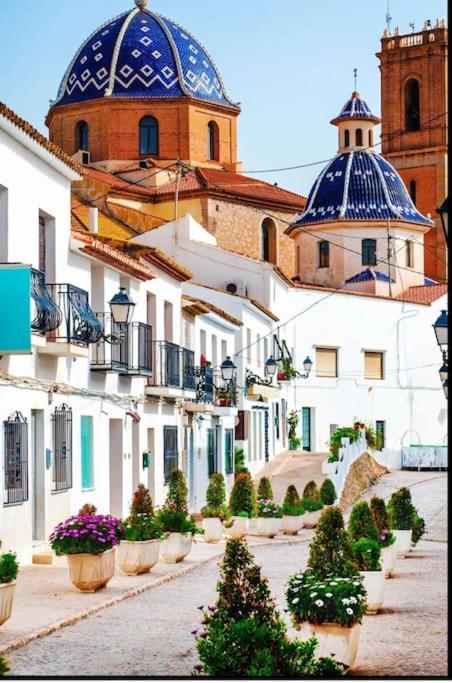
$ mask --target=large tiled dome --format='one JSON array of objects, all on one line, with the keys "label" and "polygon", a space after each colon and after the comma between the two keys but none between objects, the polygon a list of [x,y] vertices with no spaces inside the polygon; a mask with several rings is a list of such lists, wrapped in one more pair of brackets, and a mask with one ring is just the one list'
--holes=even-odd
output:
[{"label": "large tiled dome", "polygon": [[143,7],[147,3],[136,1],[139,6],[109,21],[96,30],[80,47],[63,77],[54,105],[64,105],[107,97],[136,98],[177,98],[192,97],[208,102],[236,108],[227,95],[219,72],[206,50],[191,34],[173,21]]}]

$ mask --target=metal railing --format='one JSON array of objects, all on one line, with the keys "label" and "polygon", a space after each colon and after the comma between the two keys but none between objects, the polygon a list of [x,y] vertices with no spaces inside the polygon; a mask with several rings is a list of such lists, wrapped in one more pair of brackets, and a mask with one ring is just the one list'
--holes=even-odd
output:
[{"label": "metal railing", "polygon": [[195,391],[196,387],[194,357],[194,352],[190,350],[168,341],[154,341],[155,359],[154,385]]},{"label": "metal railing", "polygon": [[5,494],[4,501],[4,505],[17,504],[28,500],[28,423],[26,418],[24,418],[20,412],[17,412],[7,420],[3,422],[4,438],[4,488]]},{"label": "metal railing", "polygon": [[101,337],[103,333],[102,324],[90,307],[89,302],[88,292],[70,284],[65,283],[63,284],[46,284],[47,291],[62,313],[62,320],[60,324],[54,331],[51,338],[55,340],[86,345],[96,343]]},{"label": "metal railing", "polygon": [[127,370],[128,374],[144,376],[152,376],[153,367],[152,356],[152,327],[144,323],[135,322],[128,325],[128,366]]},{"label": "metal railing", "polygon": [[111,313],[96,313],[96,317],[101,325],[105,335],[115,337],[120,340],[119,343],[113,344],[108,343],[104,338],[100,338],[96,343],[91,346],[91,369],[95,371],[114,371],[127,373],[129,352],[128,345],[129,338],[127,332],[127,325],[121,325],[114,322]]},{"label": "metal railing", "polygon": [[58,329],[62,321],[63,316],[61,311],[55,302],[51,297],[46,287],[45,280],[45,274],[39,270],[31,269],[31,296],[33,303],[32,319],[31,326],[32,330],[43,335],[48,332]]}]

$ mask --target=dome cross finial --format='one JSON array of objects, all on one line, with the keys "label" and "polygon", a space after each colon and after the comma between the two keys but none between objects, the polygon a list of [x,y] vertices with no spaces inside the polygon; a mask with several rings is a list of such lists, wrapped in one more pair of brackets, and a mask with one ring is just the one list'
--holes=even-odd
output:
[{"label": "dome cross finial", "polygon": [[137,7],[141,10],[142,10],[146,9],[148,2],[148,0],[135,0],[135,3]]}]

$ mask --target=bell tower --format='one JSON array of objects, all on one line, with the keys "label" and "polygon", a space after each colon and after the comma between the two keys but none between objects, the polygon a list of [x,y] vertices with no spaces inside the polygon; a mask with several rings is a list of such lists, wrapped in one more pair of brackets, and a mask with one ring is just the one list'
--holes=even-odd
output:
[{"label": "bell tower", "polygon": [[426,276],[436,280],[447,280],[447,251],[440,220],[436,210],[442,203],[447,195],[447,67],[448,31],[444,20],[437,20],[433,27],[430,21],[425,22],[422,31],[414,32],[402,35],[397,26],[393,34],[386,28],[381,41],[381,51],[376,55],[380,60],[381,83],[382,139],[382,154],[397,170],[404,181],[413,201],[420,212],[425,215],[430,213],[435,224],[425,236],[424,266]]}]

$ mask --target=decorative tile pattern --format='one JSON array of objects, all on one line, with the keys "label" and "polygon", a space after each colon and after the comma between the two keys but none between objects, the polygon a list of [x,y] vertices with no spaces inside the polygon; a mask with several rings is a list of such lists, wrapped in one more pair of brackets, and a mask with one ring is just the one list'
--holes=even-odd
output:
[{"label": "decorative tile pattern", "polygon": [[382,273],[373,269],[367,268],[367,269],[346,280],[346,284],[355,283],[373,280],[377,280],[385,282],[391,282],[395,283],[395,280],[384,273]]},{"label": "decorative tile pattern", "polygon": [[364,119],[379,122],[379,118],[373,114],[371,110],[365,101],[361,99],[358,93],[353,93],[351,98],[345,104],[340,113],[333,121],[337,123],[342,120],[359,119]]},{"label": "decorative tile pattern", "polygon": [[[359,151],[337,155],[318,176],[309,196],[306,210],[292,225],[304,225],[341,219],[354,220],[385,220],[389,219],[406,221],[431,226],[431,221],[420,213],[414,205],[402,180],[390,163],[378,154],[368,151]],[[350,155],[352,157],[348,179],[346,183],[346,171]]]},{"label": "decorative tile pattern", "polygon": [[[191,34],[170,20],[147,10],[143,11],[133,9],[99,28],[88,39],[79,50],[65,75],[61,85],[56,104],[66,104],[109,96],[124,97],[161,97],[178,98],[188,96],[229,106],[233,105],[225,93],[220,74],[206,51]],[[112,86],[111,91],[105,91]]]}]

